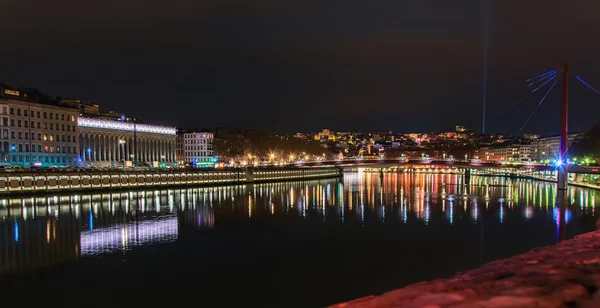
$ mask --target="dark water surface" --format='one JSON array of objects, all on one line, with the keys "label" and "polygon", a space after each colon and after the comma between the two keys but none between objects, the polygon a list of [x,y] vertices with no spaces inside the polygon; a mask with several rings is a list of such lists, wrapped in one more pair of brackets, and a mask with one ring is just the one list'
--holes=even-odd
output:
[{"label": "dark water surface", "polygon": [[[518,254],[539,246],[554,244],[558,238],[559,212],[555,205],[555,184],[496,178],[471,178],[471,185],[464,185],[462,176],[422,174],[386,174],[383,180],[377,174],[347,173],[343,179],[204,188],[71,195],[0,200],[0,294],[7,296],[20,305],[83,306],[129,306],[134,305],[167,306],[220,307],[246,303],[253,307],[318,307],[399,288],[411,283],[449,276],[493,260]],[[569,188],[565,233],[567,238],[593,230],[597,218],[595,190]]]}]

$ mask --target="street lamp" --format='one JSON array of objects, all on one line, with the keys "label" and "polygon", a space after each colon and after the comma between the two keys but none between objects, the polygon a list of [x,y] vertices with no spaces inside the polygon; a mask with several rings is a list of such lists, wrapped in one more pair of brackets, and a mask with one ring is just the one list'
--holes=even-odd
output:
[{"label": "street lamp", "polygon": [[270,159],[271,164],[274,160],[275,158],[276,157],[274,153],[270,153],[269,157]]}]

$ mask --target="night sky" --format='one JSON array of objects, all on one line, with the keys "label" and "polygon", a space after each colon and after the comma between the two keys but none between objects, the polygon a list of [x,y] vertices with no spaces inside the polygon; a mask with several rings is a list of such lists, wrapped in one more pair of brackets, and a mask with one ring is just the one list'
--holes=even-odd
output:
[{"label": "night sky", "polygon": [[[98,103],[104,111],[118,110],[151,123],[203,127],[227,126],[264,129],[276,132],[314,131],[326,127],[336,130],[427,131],[451,130],[460,123],[480,132],[483,65],[483,2],[475,0],[347,0],[259,1],[255,0],[127,1],[3,0],[1,7],[0,82],[15,86],[33,86],[54,96],[76,97]],[[526,93],[520,90],[525,79],[559,67],[564,61],[572,64],[573,72],[600,87],[600,42],[598,38],[600,3],[596,0],[548,0],[542,1],[490,0],[488,91],[488,132],[516,133],[544,93],[540,92],[499,118],[499,114]],[[600,97],[571,78],[571,131],[582,131],[599,121]],[[549,96],[524,131],[548,135],[559,131],[560,88],[556,88]]]}]

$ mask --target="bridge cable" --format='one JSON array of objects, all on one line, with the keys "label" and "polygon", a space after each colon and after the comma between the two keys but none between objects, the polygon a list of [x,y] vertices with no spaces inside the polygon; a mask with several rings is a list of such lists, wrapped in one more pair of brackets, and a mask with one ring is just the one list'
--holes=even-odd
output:
[{"label": "bridge cable", "polygon": [[556,71],[550,74],[537,79],[533,81],[526,85],[526,87],[529,87],[533,85],[538,84],[552,78],[553,77],[555,77],[557,73],[556,74]]},{"label": "bridge cable", "polygon": [[549,71],[545,73],[544,73],[532,78],[530,78],[526,80],[525,81],[525,82],[529,82],[534,80],[539,79],[546,76],[550,75],[557,72],[555,71],[557,70],[551,70],[553,71]]},{"label": "bridge cable", "polygon": [[593,86],[588,83],[582,78],[578,76],[576,76],[577,81],[578,80],[586,86],[591,90],[595,92],[596,94],[600,95],[600,91],[598,91],[596,87]]},{"label": "bridge cable", "polygon": [[556,74],[552,75],[543,83],[524,96],[515,103],[513,104],[499,115],[498,116],[497,118],[499,118],[503,116],[507,112],[511,109],[515,107],[525,100],[530,96],[536,92],[541,88],[543,87],[551,81],[556,77]]},{"label": "bridge cable", "polygon": [[552,90],[556,84],[558,80],[554,80],[554,82],[543,97],[529,116],[525,122],[514,136],[509,144],[509,145],[513,143],[515,139],[521,132],[527,124],[531,119],[535,113],[544,101],[548,95]]}]

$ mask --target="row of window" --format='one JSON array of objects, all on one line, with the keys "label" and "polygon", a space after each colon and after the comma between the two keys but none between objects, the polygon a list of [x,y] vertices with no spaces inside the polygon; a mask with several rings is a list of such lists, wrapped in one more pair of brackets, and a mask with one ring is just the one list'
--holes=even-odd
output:
[{"label": "row of window", "polygon": [[[31,152],[58,153],[73,153],[73,154],[77,153],[76,147],[66,146],[50,146],[46,145],[42,146],[41,144],[35,145],[37,144],[31,144]],[[30,152],[29,144],[14,144],[14,142],[11,146],[10,151],[15,152],[15,151],[20,152]],[[4,153],[9,151],[8,147],[8,143],[4,143]]]},{"label": "row of window", "polygon": [[[36,122],[32,121],[24,120],[23,122],[20,120],[10,119],[10,126],[15,127],[15,123],[17,127],[25,127],[36,128]],[[56,130],[69,131],[76,132],[76,126],[67,124],[68,125],[62,124],[60,125],[56,122]],[[44,123],[43,128],[53,130],[55,129],[55,123]],[[3,122],[3,126],[8,126],[8,118],[4,117],[2,120]],[[37,121],[37,128],[40,129],[42,128],[41,122]]]},{"label": "row of window", "polygon": [[197,158],[192,158],[188,159],[187,163],[200,162],[211,162],[211,158],[207,157],[201,157]]},{"label": "row of window", "polygon": [[[14,108],[12,106],[10,109],[10,115],[15,115],[20,116],[22,115],[28,117],[38,117],[36,118],[52,119],[75,122],[75,116],[66,114],[62,114],[49,112],[34,111],[30,111],[27,109]],[[2,110],[2,114],[7,114],[7,107],[3,105]]]},{"label": "row of window", "polygon": [[185,150],[206,150],[206,149],[210,150],[213,148],[210,146],[207,147],[203,146],[185,146]]},{"label": "row of window", "polygon": [[211,152],[207,152],[201,151],[203,152],[198,152],[186,153],[186,156],[202,156],[204,157],[211,156],[215,155]]},{"label": "row of window", "polygon": [[[49,134],[49,135],[37,133],[37,140],[49,141],[66,142],[76,142],[76,136],[66,135],[55,135]],[[30,140],[29,135],[30,136],[29,132],[20,132],[11,131],[10,135],[12,139],[21,139]],[[3,139],[8,139],[8,130],[3,130]],[[31,140],[36,140],[36,133],[31,133]]]},{"label": "row of window", "polygon": [[[207,143],[207,139],[195,139],[191,140],[185,140],[185,144],[205,144]],[[212,140],[208,140],[208,143],[212,143]]]}]

